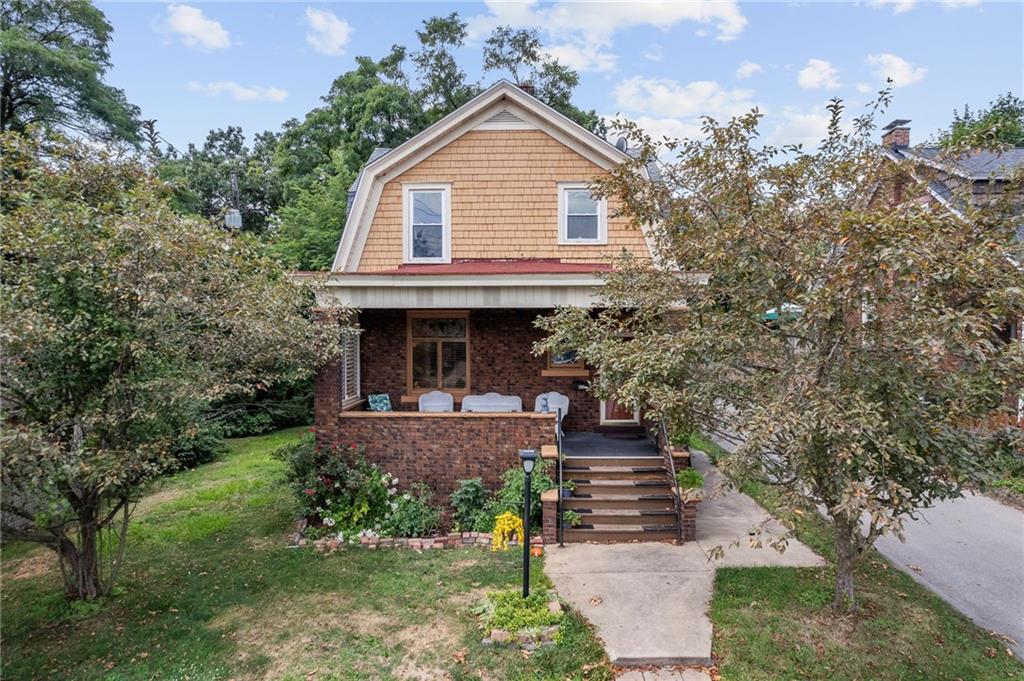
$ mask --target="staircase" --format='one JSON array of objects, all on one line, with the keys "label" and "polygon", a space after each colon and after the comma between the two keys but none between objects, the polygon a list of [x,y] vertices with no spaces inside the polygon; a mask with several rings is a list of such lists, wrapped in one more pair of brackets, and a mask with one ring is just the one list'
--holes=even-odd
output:
[{"label": "staircase", "polygon": [[679,538],[678,522],[665,459],[661,456],[567,456],[563,464],[563,477],[576,485],[571,497],[563,499],[563,509],[579,513],[583,522],[575,527],[564,524],[564,542],[588,542],[671,541]]}]

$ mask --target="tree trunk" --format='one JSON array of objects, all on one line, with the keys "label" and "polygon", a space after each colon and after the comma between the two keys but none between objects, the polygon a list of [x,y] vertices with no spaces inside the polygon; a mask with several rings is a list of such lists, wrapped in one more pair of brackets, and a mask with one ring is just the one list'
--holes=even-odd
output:
[{"label": "tree trunk", "polygon": [[80,523],[78,530],[79,542],[77,546],[69,539],[63,536],[58,539],[56,547],[61,562],[67,596],[72,599],[91,600],[105,594],[100,571],[100,560],[98,548],[98,533],[95,519],[90,519]]},{"label": "tree trunk", "polygon": [[854,533],[859,531],[856,523],[852,523],[844,516],[833,516],[833,521],[835,533],[836,557],[836,574],[835,578],[833,608],[840,612],[848,612],[856,609],[856,603],[854,593],[854,570],[857,554],[857,538]]}]

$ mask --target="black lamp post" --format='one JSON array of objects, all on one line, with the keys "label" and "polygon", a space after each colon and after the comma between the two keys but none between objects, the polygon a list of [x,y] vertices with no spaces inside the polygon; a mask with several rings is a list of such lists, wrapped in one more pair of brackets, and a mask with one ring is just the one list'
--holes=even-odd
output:
[{"label": "black lamp post", "polygon": [[525,475],[524,486],[524,501],[523,524],[524,528],[523,547],[523,598],[529,597],[529,575],[530,541],[531,492],[531,477],[538,455],[535,449],[521,449],[519,453]]}]

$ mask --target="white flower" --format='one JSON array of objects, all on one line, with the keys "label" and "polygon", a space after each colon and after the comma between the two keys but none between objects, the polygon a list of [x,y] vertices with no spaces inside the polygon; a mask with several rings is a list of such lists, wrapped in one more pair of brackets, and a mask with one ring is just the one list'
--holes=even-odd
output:
[{"label": "white flower", "polygon": [[411,499],[411,495],[408,493],[406,493],[402,495],[402,498],[405,500],[409,500]]},{"label": "white flower", "polygon": [[323,524],[328,527],[333,527],[336,523],[335,519],[329,516],[323,519]]}]

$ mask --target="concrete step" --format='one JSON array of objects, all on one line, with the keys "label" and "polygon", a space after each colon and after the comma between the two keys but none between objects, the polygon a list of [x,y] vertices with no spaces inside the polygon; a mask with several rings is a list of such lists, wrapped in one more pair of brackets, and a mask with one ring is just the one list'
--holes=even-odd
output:
[{"label": "concrete step", "polygon": [[563,476],[567,479],[587,479],[591,480],[610,479],[666,479],[666,472],[664,466],[573,466],[563,468]]},{"label": "concrete step", "polygon": [[634,497],[619,495],[588,495],[582,496],[578,495],[563,500],[563,509],[581,512],[590,510],[594,511],[611,509],[620,510],[674,510],[674,500],[671,494],[642,494]]},{"label": "concrete step", "polygon": [[618,457],[606,456],[602,457],[582,456],[567,456],[563,463],[563,467],[596,466],[663,466],[664,462],[664,458],[660,456],[628,456]]},{"label": "concrete step", "polygon": [[604,525],[590,527],[566,528],[564,534],[564,542],[583,542],[608,543],[638,541],[671,541],[679,538],[675,526],[660,525],[640,526]]},{"label": "concrete step", "polygon": [[[676,515],[674,509],[586,509],[579,513],[582,520],[582,524],[591,526],[600,525],[675,525]],[[570,529],[567,524],[566,529]]]},{"label": "concrete step", "polygon": [[600,480],[587,482],[574,480],[575,484],[574,495],[588,494],[593,495],[616,495],[635,496],[649,494],[670,494],[670,487],[663,477],[659,480]]}]

